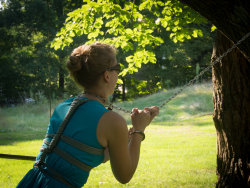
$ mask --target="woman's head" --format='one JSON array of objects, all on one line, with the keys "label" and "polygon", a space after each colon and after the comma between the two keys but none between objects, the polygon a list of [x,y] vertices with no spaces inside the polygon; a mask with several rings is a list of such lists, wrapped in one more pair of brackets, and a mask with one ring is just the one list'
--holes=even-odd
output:
[{"label": "woman's head", "polygon": [[77,83],[85,89],[87,90],[96,85],[102,74],[104,72],[114,65],[116,64],[116,53],[114,48],[109,45],[101,43],[94,43],[90,45],[84,45],[77,47],[79,48],[74,49],[67,63],[67,67],[70,73],[70,74],[76,82]]}]

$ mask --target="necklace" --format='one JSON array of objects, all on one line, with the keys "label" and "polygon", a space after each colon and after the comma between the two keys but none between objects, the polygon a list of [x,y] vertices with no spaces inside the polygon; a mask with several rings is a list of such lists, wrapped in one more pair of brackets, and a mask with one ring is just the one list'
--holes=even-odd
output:
[{"label": "necklace", "polygon": [[95,97],[102,101],[105,105],[106,103],[107,102],[105,98],[101,97],[100,96],[93,93],[87,92],[85,92],[81,95],[90,95]]},{"label": "necklace", "polygon": [[93,96],[97,98],[103,102],[105,107],[106,107],[110,110],[113,110],[113,106],[110,102],[110,104],[106,104],[106,102],[107,102],[105,98],[101,97],[98,95],[88,92],[85,92],[81,95],[89,95]]}]

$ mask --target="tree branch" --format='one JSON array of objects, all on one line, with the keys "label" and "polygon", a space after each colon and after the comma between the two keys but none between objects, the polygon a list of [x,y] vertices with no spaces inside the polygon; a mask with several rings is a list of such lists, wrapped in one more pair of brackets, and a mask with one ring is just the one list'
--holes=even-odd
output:
[{"label": "tree branch", "polygon": [[[204,1],[200,0],[179,0],[187,5],[192,8],[206,18],[213,24],[229,39],[235,43],[241,39],[245,35],[250,31],[250,8],[248,0],[208,0]],[[246,58],[250,61],[250,38],[247,38],[240,46],[239,44],[239,49]]]}]

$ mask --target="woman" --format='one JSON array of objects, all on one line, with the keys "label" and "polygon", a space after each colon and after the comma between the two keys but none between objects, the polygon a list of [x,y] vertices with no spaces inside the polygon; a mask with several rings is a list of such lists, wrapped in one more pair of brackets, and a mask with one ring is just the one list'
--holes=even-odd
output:
[{"label": "woman", "polygon": [[113,94],[120,69],[120,67],[116,60],[115,51],[111,46],[100,43],[95,43],[91,45],[83,45],[75,49],[71,54],[70,59],[67,63],[67,67],[71,75],[77,84],[84,88],[85,94],[77,98],[73,97],[66,100],[57,106],[51,118],[46,137],[33,169],[28,172],[17,187],[23,188],[30,187],[61,187],[82,187],[87,181],[91,169],[110,159],[112,170],[114,175],[119,182],[126,183],[130,181],[136,169],[139,159],[141,141],[145,138],[144,131],[146,127],[159,112],[159,108],[155,106],[141,110],[133,108],[131,117],[133,128],[128,131],[126,121],[118,114],[104,107],[108,97]]}]

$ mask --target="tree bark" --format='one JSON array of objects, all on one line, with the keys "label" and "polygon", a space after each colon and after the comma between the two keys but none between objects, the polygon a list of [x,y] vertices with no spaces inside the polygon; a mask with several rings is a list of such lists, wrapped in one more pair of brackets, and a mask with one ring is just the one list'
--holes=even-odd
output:
[{"label": "tree bark", "polygon": [[[242,54],[236,48],[213,67],[213,76],[214,94],[213,98],[214,102],[214,117],[213,117],[217,133],[217,170],[218,178],[217,187],[245,187],[250,186],[250,163],[249,159],[250,155],[250,109],[250,64]],[[219,56],[233,45],[224,35],[219,32],[218,31],[213,51],[213,56]]]},{"label": "tree bark", "polygon": [[[213,98],[214,102],[214,114],[213,118],[217,133],[217,171],[218,179],[216,187],[250,187],[250,57],[250,37],[239,46],[240,47],[235,49],[214,66],[212,72],[213,85],[214,89],[214,94]],[[179,0],[185,3],[213,23],[218,29],[217,36],[213,51],[213,56],[219,56],[232,46],[233,42],[236,42],[243,37],[246,33],[250,32],[250,8],[248,0],[208,0],[204,1],[198,0]]]}]

